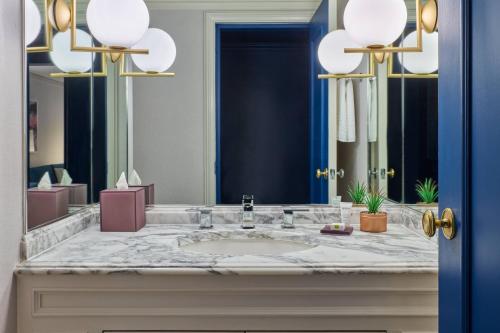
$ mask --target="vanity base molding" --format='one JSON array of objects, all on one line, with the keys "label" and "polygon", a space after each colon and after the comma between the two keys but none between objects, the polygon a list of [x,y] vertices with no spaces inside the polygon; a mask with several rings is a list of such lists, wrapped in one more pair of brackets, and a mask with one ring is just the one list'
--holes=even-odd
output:
[{"label": "vanity base molding", "polygon": [[438,291],[436,274],[337,274],[311,275],[250,275],[246,276],[190,275],[160,275],[142,276],[124,273],[115,275],[18,275],[18,333],[81,333],[169,331],[212,332],[275,332],[353,332],[426,333],[437,332]]}]

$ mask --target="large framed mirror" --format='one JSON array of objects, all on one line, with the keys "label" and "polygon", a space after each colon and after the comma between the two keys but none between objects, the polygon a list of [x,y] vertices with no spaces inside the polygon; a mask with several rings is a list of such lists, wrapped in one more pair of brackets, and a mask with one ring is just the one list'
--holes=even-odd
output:
[{"label": "large framed mirror", "polygon": [[[174,11],[150,8],[150,26],[168,33],[163,36],[170,48],[162,57],[167,67],[157,70],[133,55],[111,49],[107,50],[91,34],[83,10],[72,13],[80,41],[100,52],[73,52],[67,35],[47,26],[47,0],[26,0],[27,14],[32,9],[41,19],[32,38],[28,38],[26,73],[26,158],[27,230],[45,225],[98,202],[102,190],[116,187],[122,174],[131,183],[139,181],[150,188],[150,205],[241,205],[243,195],[252,195],[257,205],[331,205],[339,200],[350,201],[349,189],[359,182],[374,191],[380,191],[392,202],[414,204],[422,201],[414,188],[420,183],[437,183],[437,78],[412,77],[404,64],[406,55],[400,58],[397,54],[373,68],[371,56],[364,56],[353,76],[340,79],[318,79],[326,73],[318,58],[318,47],[329,31],[343,28],[342,13],[347,1],[336,1],[336,6],[328,8],[327,1],[315,3],[314,9],[251,12]],[[415,28],[415,0],[407,2],[410,20],[405,30],[409,35]],[[84,7],[88,4],[84,1],[66,1]],[[67,200],[67,208],[60,209],[59,200]],[[67,199],[58,199],[58,193],[68,192]],[[347,91],[349,96],[342,103],[339,97]],[[50,52],[44,48],[49,40],[52,44]],[[376,77],[362,77],[373,70]]]}]

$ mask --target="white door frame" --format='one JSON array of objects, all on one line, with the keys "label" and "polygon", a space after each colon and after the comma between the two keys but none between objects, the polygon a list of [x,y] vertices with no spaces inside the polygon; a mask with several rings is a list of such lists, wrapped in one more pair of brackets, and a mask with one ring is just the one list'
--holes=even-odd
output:
[{"label": "white door frame", "polygon": [[315,11],[224,11],[222,12],[205,12],[204,21],[205,34],[204,45],[204,93],[205,97],[204,128],[204,159],[205,163],[204,172],[204,198],[205,204],[210,205],[216,204],[216,175],[215,171],[216,153],[216,56],[216,24],[222,23],[229,24],[256,23],[308,23]]}]

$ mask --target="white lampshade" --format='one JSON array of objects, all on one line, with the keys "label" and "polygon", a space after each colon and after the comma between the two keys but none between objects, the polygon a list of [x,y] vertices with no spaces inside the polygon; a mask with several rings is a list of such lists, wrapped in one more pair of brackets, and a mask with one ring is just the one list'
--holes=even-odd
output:
[{"label": "white lampshade", "polygon": [[[398,53],[399,62],[410,72],[416,74],[427,74],[432,73],[438,70],[439,63],[438,50],[438,32],[430,33],[423,32],[422,37],[423,52],[412,52]],[[402,41],[401,46],[409,47],[407,46],[417,45],[417,32],[415,31],[411,33]]]},{"label": "white lampshade", "polygon": [[25,5],[25,46],[29,45],[34,41],[35,41],[39,34],[42,26],[41,21],[41,16],[40,11],[36,5],[33,0],[26,0]]},{"label": "white lampshade", "polygon": [[[66,73],[81,73],[88,72],[91,68],[95,58],[95,53],[79,52],[71,52],[71,33],[69,30],[65,32],[60,32],[55,35],[53,39],[53,51],[50,52],[50,57],[54,65],[58,67],[62,71]],[[92,45],[92,39],[90,35],[84,31],[77,29],[76,32],[76,38],[78,46],[91,47]]]},{"label": "white lampshade", "polygon": [[404,0],[350,0],[347,4],[344,14],[344,24],[346,30],[354,41],[364,47],[383,47],[391,44],[400,37],[407,23],[407,9]]},{"label": "white lampshade", "polygon": [[129,48],[135,44],[141,39],[148,28],[149,24],[149,12],[147,7],[143,0],[91,0],[88,5],[86,17],[87,17],[87,24],[93,36],[102,44],[110,47],[123,48]]},{"label": "white lampshade", "polygon": [[336,30],[327,34],[321,41],[318,50],[318,58],[321,65],[329,74],[347,74],[353,72],[361,63],[364,55],[360,53],[345,53],[344,48],[356,48],[361,47],[351,39],[345,30]]},{"label": "white lampshade", "polygon": [[135,45],[134,44],[133,49],[148,49],[150,53],[146,55],[134,54],[133,53],[132,58],[136,66],[145,72],[152,72],[159,73],[168,70],[174,62],[176,57],[176,46],[174,41],[170,35],[161,29],[151,28],[145,33],[143,38]]}]

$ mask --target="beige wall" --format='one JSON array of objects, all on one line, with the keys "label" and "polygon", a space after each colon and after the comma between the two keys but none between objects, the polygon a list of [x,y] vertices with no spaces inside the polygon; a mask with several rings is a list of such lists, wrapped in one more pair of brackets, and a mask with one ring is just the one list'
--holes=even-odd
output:
[{"label": "beige wall", "polygon": [[30,74],[30,101],[36,101],[38,104],[38,151],[30,153],[30,167],[33,167],[52,164],[60,164],[64,163],[64,82],[52,79],[35,74]]},{"label": "beige wall", "polygon": [[204,170],[203,147],[203,100],[203,26],[204,18],[202,10],[182,11],[178,10],[170,11],[155,10],[151,12],[151,26],[163,29],[169,33],[176,42],[177,50],[177,59],[171,70],[176,72],[176,78],[134,78],[133,87],[134,136],[133,155],[133,164],[144,182],[155,182],[155,194],[157,203],[203,204],[204,198],[203,174]]},{"label": "beige wall", "polygon": [[19,259],[19,250],[22,233],[22,195],[23,191],[22,176],[23,169],[22,162],[22,79],[21,74],[22,68],[21,1],[0,1],[0,49],[3,53],[0,57],[0,182],[0,209],[1,213],[0,224],[0,333],[16,333],[16,292],[13,271]]}]

